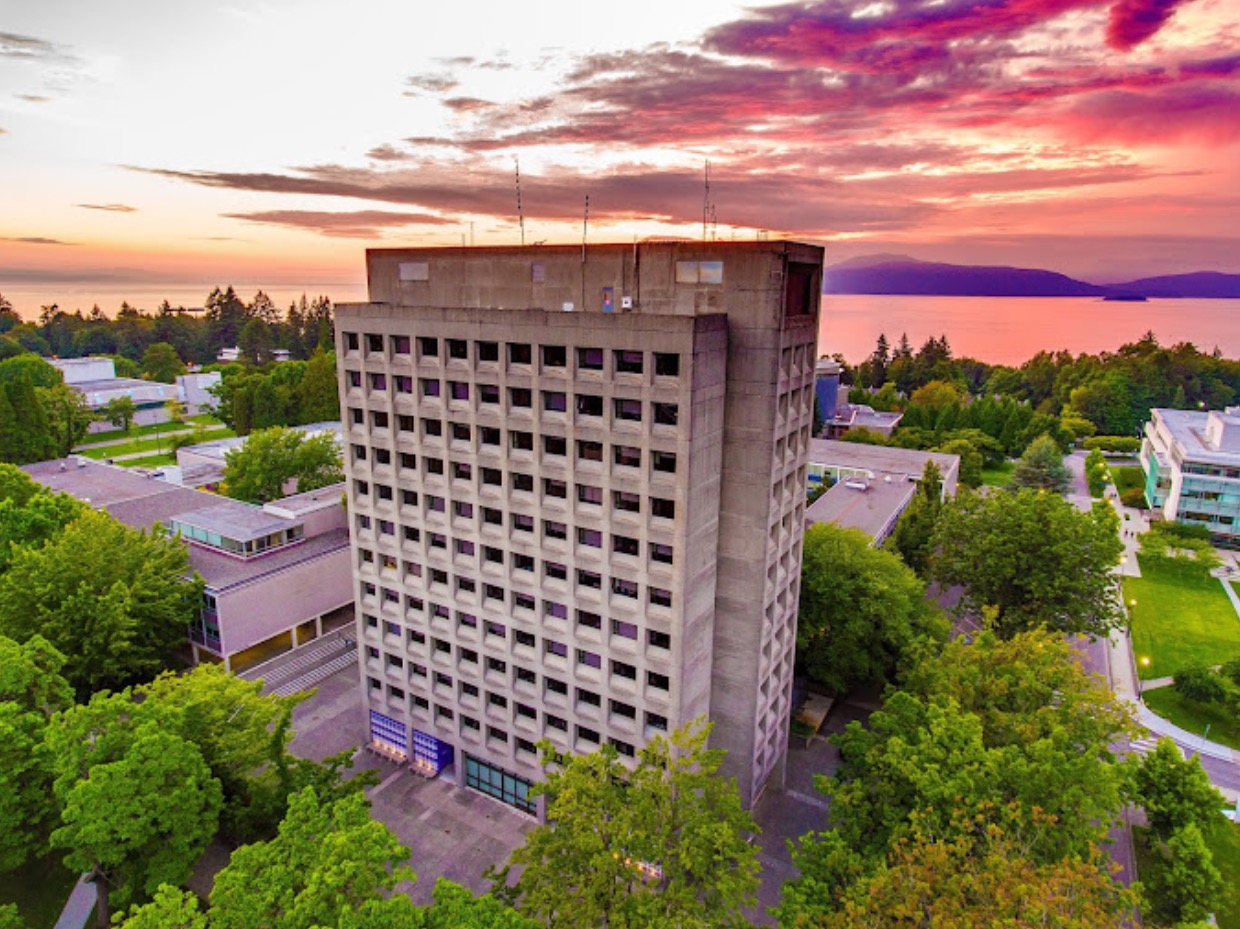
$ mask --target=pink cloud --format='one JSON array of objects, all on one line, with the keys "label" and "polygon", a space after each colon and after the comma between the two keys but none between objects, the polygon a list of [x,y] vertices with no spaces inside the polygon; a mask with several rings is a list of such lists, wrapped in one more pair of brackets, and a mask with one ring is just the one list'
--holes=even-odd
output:
[{"label": "pink cloud", "polygon": [[1122,51],[1128,51],[1157,33],[1170,18],[1183,0],[1119,0],[1110,9],[1110,18],[1107,31],[1107,42],[1110,47]]}]

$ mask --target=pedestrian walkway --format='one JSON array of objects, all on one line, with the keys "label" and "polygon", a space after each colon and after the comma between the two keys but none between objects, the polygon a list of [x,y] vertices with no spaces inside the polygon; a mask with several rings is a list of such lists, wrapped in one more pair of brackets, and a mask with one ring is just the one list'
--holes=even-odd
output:
[{"label": "pedestrian walkway", "polygon": [[84,929],[94,911],[96,900],[96,886],[83,875],[74,887],[53,929]]}]

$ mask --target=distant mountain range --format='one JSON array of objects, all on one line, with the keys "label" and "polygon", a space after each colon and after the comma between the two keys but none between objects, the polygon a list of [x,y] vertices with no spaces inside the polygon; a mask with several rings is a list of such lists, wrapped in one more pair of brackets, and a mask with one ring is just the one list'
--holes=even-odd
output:
[{"label": "distant mountain range", "polygon": [[980,296],[1093,296],[1120,300],[1153,297],[1240,298],[1240,275],[1209,271],[1154,277],[1109,284],[1092,284],[1050,271],[1026,268],[960,265],[919,261],[905,256],[877,255],[853,259],[828,267],[825,274],[824,294],[837,294]]}]

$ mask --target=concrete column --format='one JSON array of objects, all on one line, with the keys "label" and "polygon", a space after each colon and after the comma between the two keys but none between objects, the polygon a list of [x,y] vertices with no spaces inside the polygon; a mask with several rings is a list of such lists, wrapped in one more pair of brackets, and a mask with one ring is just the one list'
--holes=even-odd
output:
[{"label": "concrete column", "polygon": [[291,630],[291,644],[293,649],[299,648],[299,625],[295,624]]}]

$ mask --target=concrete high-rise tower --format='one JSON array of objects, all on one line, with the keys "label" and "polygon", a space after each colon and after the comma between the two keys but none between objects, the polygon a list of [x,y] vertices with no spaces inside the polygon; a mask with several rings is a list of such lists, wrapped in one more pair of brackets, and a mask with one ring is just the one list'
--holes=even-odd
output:
[{"label": "concrete high-rise tower", "polygon": [[632,245],[371,250],[367,255],[370,303],[337,306],[337,345],[355,557],[362,673],[372,744],[431,773],[453,763],[459,781],[534,813],[526,790],[540,775],[535,743],[544,737],[566,750],[591,751],[606,741],[630,757],[653,735],[707,714],[715,723],[711,744],[728,751],[724,772],[736,777],[747,806],[782,769],[789,715],[823,252],[797,242],[655,242]]}]

